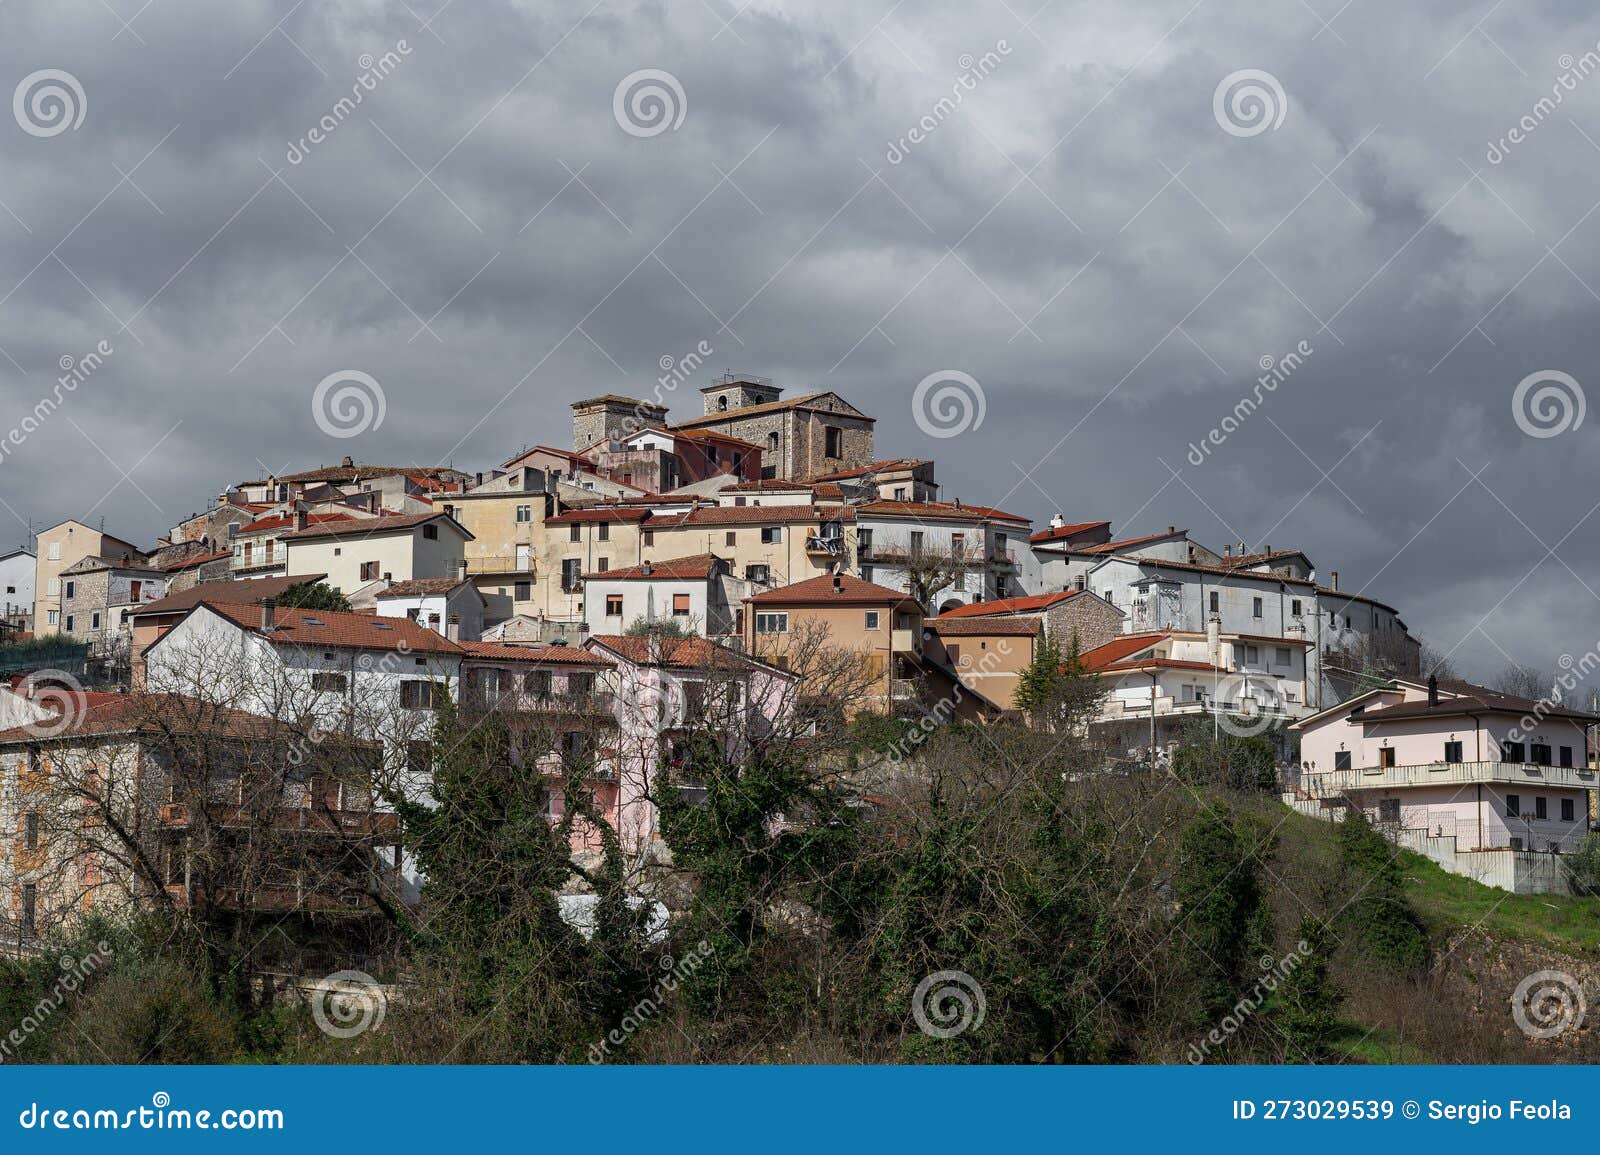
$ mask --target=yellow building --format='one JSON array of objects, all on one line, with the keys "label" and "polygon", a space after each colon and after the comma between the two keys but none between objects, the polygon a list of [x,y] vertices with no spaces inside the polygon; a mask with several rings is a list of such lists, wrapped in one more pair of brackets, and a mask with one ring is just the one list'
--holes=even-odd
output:
[{"label": "yellow building", "polygon": [[58,633],[62,630],[61,616],[62,572],[87,557],[95,556],[140,561],[144,555],[135,545],[73,519],[69,519],[38,534],[37,539],[33,631],[38,635]]}]

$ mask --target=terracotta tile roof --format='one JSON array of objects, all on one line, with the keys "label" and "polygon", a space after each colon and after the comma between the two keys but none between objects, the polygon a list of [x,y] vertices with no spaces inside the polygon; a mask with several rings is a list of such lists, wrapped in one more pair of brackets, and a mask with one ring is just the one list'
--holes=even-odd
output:
[{"label": "terracotta tile roof", "polygon": [[782,523],[853,520],[854,511],[848,508],[807,505],[775,505],[769,506],[719,507],[698,508],[684,513],[655,514],[646,524],[646,528],[673,528],[684,525],[756,525]]},{"label": "terracotta tile roof", "polygon": [[278,737],[288,739],[296,734],[290,727],[266,717],[231,708],[214,705],[180,694],[159,694],[46,691],[39,704],[54,711],[53,717],[0,731],[0,743],[41,741],[44,737],[67,739],[137,733],[214,736],[248,738]]},{"label": "terracotta tile roof", "polygon": [[1362,722],[1476,715],[1486,713],[1563,719],[1589,724],[1600,720],[1590,714],[1499,692],[1473,684],[1452,680],[1439,683],[1439,701],[1431,705],[1426,699],[1402,702],[1369,710],[1363,709],[1358,717]]},{"label": "terracotta tile roof", "polygon": [[652,512],[648,507],[621,507],[608,505],[570,510],[546,519],[545,525],[564,525],[588,523],[644,521],[652,516]]},{"label": "terracotta tile roof", "polygon": [[1170,636],[1169,630],[1150,633],[1123,635],[1106,644],[1083,653],[1080,658],[1087,669],[1096,670],[1113,664],[1154,646]]},{"label": "terracotta tile roof", "polygon": [[[297,522],[294,514],[284,514],[262,519],[240,525],[235,531],[235,536],[252,536],[258,533],[287,528],[292,529]],[[332,512],[306,515],[308,526],[329,524],[336,522],[361,520],[342,513]]]},{"label": "terracotta tile roof", "polygon": [[879,500],[864,503],[857,507],[858,512],[880,516],[897,516],[924,520],[929,519],[971,521],[1000,520],[1030,525],[1031,519],[989,507],[941,502],[923,502]]},{"label": "terracotta tile roof", "polygon": [[370,478],[399,475],[433,477],[445,475],[453,476],[461,472],[450,467],[388,466],[361,463],[355,463],[348,466],[325,466],[297,473],[277,476],[275,480],[282,483],[328,482],[348,482],[360,478]]},{"label": "terracotta tile roof", "polygon": [[585,578],[605,581],[626,580],[705,580],[714,568],[722,564],[723,560],[716,555],[706,553],[681,558],[659,561],[648,561],[639,565],[612,570],[586,573]]},{"label": "terracotta tile roof", "polygon": [[1113,553],[1131,547],[1169,539],[1186,534],[1186,530],[1173,530],[1168,532],[1152,534],[1085,547],[1081,552],[1094,554]]},{"label": "terracotta tile roof", "polygon": [[1029,595],[970,604],[945,611],[935,620],[1041,612],[1055,605],[1080,595],[1085,591],[1072,590],[1034,595]]},{"label": "terracotta tile roof", "polygon": [[464,579],[456,578],[430,578],[426,579],[414,579],[392,583],[383,591],[375,595],[377,598],[396,597],[413,597],[443,594],[447,594],[462,585],[471,584]]},{"label": "terracotta tile roof", "polygon": [[225,550],[217,552],[190,556],[167,563],[160,568],[168,572],[179,571],[200,566],[208,562],[231,558],[231,551]]},{"label": "terracotta tile roof", "polygon": [[[1145,565],[1179,570],[1189,572],[1208,573],[1226,577],[1253,579],[1268,582],[1313,587],[1315,583],[1308,579],[1300,579],[1268,570],[1256,570],[1247,568],[1205,565],[1129,555],[1125,556],[1118,555],[1108,559],[1135,565]],[[1357,596],[1355,600],[1370,600]]]},{"label": "terracotta tile roof", "polygon": [[266,598],[276,598],[292,586],[321,581],[327,574],[304,574],[293,576],[279,576],[257,579],[244,579],[202,583],[183,591],[174,593],[130,612],[133,617],[157,614],[182,613],[202,602],[214,604],[256,605]]},{"label": "terracotta tile roof", "polygon": [[1104,528],[1109,529],[1110,521],[1094,521],[1046,528],[1030,535],[1030,542],[1038,543],[1072,537],[1093,530]]},{"label": "terracotta tile roof", "polygon": [[[679,638],[665,637],[660,639],[661,665],[668,668],[698,670],[733,669],[765,665],[697,636]],[[597,645],[635,665],[650,665],[650,638],[621,635],[591,635],[589,645]]]},{"label": "terracotta tile roof", "polygon": [[538,664],[578,665],[599,668],[614,668],[615,662],[603,656],[577,646],[545,644],[527,645],[508,644],[490,641],[465,641],[458,644],[467,659],[524,662]]},{"label": "terracotta tile roof", "polygon": [[677,428],[645,424],[634,434],[629,434],[630,438],[640,432],[652,431],[671,437],[680,437],[690,441],[715,441],[753,450],[761,450],[762,446],[750,441],[712,430],[704,430]]},{"label": "terracotta tile roof", "polygon": [[947,614],[925,621],[925,626],[933,630],[943,637],[974,636],[1037,636],[1041,629],[1041,624],[1037,619],[1020,617],[970,618],[949,619]]},{"label": "terracotta tile roof", "polygon": [[1200,671],[1211,673],[1230,674],[1229,670],[1205,662],[1160,658],[1126,660],[1092,668],[1095,673],[1115,673],[1154,669],[1174,669]]},{"label": "terracotta tile roof", "polygon": [[[407,618],[315,610],[283,609],[276,610],[273,631],[263,634],[261,630],[261,609],[251,606],[212,604],[208,608],[238,625],[279,645],[333,648],[349,648],[390,651],[404,647],[413,652],[459,656],[462,651],[458,644]],[[159,645],[170,633],[154,644]]]},{"label": "terracotta tile roof", "polygon": [[824,605],[833,604],[896,605],[914,600],[907,593],[847,575],[830,576],[824,575],[760,593],[744,600],[756,606],[777,605]]},{"label": "terracotta tile roof", "polygon": [[607,393],[575,402],[571,404],[571,408],[575,410],[605,403],[617,403],[650,409],[665,409],[665,406],[637,398],[628,397],[612,393]]},{"label": "terracotta tile roof", "polygon": [[568,459],[569,464],[579,464],[585,469],[592,469],[592,463],[583,458],[579,453],[569,450],[540,445],[534,445],[526,448],[502,463],[502,468],[509,468],[526,457],[536,452],[541,452]]},{"label": "terracotta tile roof", "polygon": [[717,491],[721,493],[761,493],[765,492],[782,493],[790,493],[811,492],[815,487],[811,483],[772,479],[761,479],[728,485]]},{"label": "terracotta tile roof", "polygon": [[762,403],[710,414],[678,423],[673,426],[674,431],[701,426],[742,419],[790,409],[803,409],[831,413],[838,417],[873,423],[877,419],[858,413],[848,413],[837,410],[825,410],[813,403],[819,398],[829,396],[833,391],[824,390],[788,399]]},{"label": "terracotta tile roof", "polygon": [[341,540],[363,540],[373,536],[410,529],[435,520],[445,521],[459,529],[469,541],[475,537],[446,513],[438,512],[402,515],[386,515],[374,518],[356,519],[320,524],[309,524],[306,529],[293,531],[282,536],[284,540],[302,540],[323,537],[330,537]]}]

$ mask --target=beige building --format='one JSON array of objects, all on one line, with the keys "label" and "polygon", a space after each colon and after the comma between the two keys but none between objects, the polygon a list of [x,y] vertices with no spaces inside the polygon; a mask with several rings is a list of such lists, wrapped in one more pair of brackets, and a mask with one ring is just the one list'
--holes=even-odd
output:
[{"label": "beige building", "polygon": [[544,470],[523,465],[467,491],[439,497],[435,506],[456,519],[471,535],[464,548],[467,573],[485,601],[485,620],[490,623],[503,621],[534,606],[534,585],[547,519],[555,508],[554,496],[545,490],[547,476]]},{"label": "beige building", "polygon": [[959,618],[947,620],[942,616],[927,620],[927,653],[953,670],[964,684],[1004,710],[1015,710],[1015,692],[1019,676],[1032,662],[1042,637],[1042,622],[1032,617]]},{"label": "beige building", "polygon": [[62,575],[66,569],[88,557],[99,556],[142,562],[143,554],[135,545],[73,519],[67,520],[37,534],[34,617],[34,632],[41,635],[60,632],[62,628],[61,613]]},{"label": "beige building", "polygon": [[[819,699],[837,696],[850,681],[851,701],[838,703],[848,716],[867,710],[889,714],[897,702],[918,698],[917,679],[922,675],[923,615],[920,605],[903,593],[845,575],[817,577],[755,595],[745,600],[744,635],[747,654],[802,675],[802,693]],[[837,664],[818,653],[831,650],[859,654],[862,662],[858,675],[841,674]]]},{"label": "beige building", "polygon": [[458,575],[465,563],[464,548],[473,536],[448,514],[436,513],[390,516],[354,521],[339,521],[301,527],[280,538],[286,547],[286,576],[326,574],[326,582],[347,596],[374,582],[399,582],[422,578],[440,578]]},{"label": "beige building", "polygon": [[831,574],[846,564],[854,549],[854,513],[847,507],[788,504],[704,507],[682,513],[654,515],[641,525],[642,558],[654,561],[712,552],[728,560],[732,574],[761,585],[783,586]]}]

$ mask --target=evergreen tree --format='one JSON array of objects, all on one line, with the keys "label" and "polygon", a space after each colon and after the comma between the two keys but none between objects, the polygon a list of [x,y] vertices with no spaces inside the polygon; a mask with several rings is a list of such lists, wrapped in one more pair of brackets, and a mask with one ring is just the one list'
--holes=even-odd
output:
[{"label": "evergreen tree", "polygon": [[1322,922],[1307,915],[1299,924],[1300,943],[1294,956],[1295,964],[1279,988],[1269,1011],[1270,1018],[1291,1047],[1284,1060],[1291,1062],[1322,1061],[1331,1057],[1330,1041],[1339,1024],[1338,1011],[1344,997],[1331,974],[1329,933]]},{"label": "evergreen tree", "polygon": [[1210,1023],[1226,1013],[1255,979],[1246,972],[1258,953],[1258,930],[1263,911],[1260,877],[1261,865],[1255,849],[1242,837],[1227,813],[1208,806],[1181,833],[1175,888],[1181,910],[1180,941],[1187,947],[1196,987],[1193,1003],[1197,1023]]},{"label": "evergreen tree", "polygon": [[275,600],[279,607],[336,612],[351,612],[351,606],[344,594],[335,588],[319,581],[298,583],[287,588]]},{"label": "evergreen tree", "polygon": [[1423,924],[1405,896],[1397,849],[1354,807],[1338,830],[1337,842],[1344,881],[1349,897],[1340,918],[1348,939],[1368,958],[1400,972],[1415,972],[1427,966],[1429,951]]}]

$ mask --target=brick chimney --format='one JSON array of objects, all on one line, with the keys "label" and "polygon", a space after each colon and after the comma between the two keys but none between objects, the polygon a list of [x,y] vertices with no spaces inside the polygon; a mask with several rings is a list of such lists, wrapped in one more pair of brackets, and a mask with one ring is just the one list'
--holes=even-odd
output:
[{"label": "brick chimney", "polygon": [[1428,693],[1428,706],[1435,707],[1439,704],[1438,691],[1438,682],[1436,674],[1430,674],[1427,685]]},{"label": "brick chimney", "polygon": [[1339,589],[1339,574],[1336,569],[1330,572],[1330,586],[1333,591],[1337,592]]},{"label": "brick chimney", "polygon": [[354,464],[352,457],[348,455],[342,457],[341,466],[345,468],[352,468]]},{"label": "brick chimney", "polygon": [[277,604],[275,599],[268,597],[261,602],[261,630],[266,631],[272,631],[275,627],[275,613]]},{"label": "brick chimney", "polygon": [[453,642],[459,642],[461,632],[460,615],[456,613],[452,613],[448,615],[445,635],[447,639]]},{"label": "brick chimney", "polygon": [[306,529],[308,525],[308,515],[306,510],[297,508],[294,515],[294,526],[297,531]]},{"label": "brick chimney", "polygon": [[842,593],[842,578],[836,574],[833,578],[832,585],[833,591],[837,594]]}]

